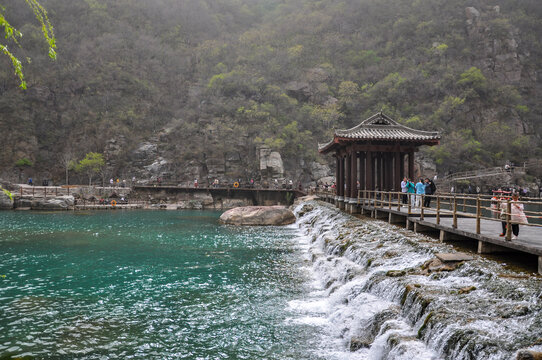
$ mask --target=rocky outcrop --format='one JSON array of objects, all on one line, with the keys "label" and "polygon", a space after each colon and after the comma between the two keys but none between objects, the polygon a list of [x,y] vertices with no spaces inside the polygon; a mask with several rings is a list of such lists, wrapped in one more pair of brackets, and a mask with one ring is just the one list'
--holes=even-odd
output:
[{"label": "rocky outcrop", "polygon": [[259,149],[260,171],[262,178],[273,179],[280,179],[284,177],[284,167],[282,159],[280,153],[273,151],[267,147],[262,147]]},{"label": "rocky outcrop", "polygon": [[220,222],[225,224],[238,225],[286,225],[295,222],[296,218],[292,211],[282,206],[249,206],[247,207],[241,207],[232,209],[225,212],[220,216]]},{"label": "rocky outcrop", "polygon": [[32,200],[31,205],[32,210],[68,210],[74,206],[74,197],[70,195],[71,196],[60,196],[52,198],[36,198]]},{"label": "rocky outcrop", "polygon": [[0,190],[0,210],[8,210],[13,208],[13,203],[14,205],[12,198],[10,198],[10,196],[2,190]]},{"label": "rocky outcrop", "polygon": [[327,182],[332,175],[333,175],[329,165],[325,164],[322,164],[318,162],[310,162],[309,167],[310,173],[313,181],[323,184]]}]

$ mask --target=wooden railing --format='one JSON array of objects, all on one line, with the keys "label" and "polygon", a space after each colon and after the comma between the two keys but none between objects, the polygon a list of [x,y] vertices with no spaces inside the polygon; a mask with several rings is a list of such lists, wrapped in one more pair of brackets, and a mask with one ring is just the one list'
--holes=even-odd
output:
[{"label": "wooden railing", "polygon": [[[511,225],[517,223],[512,221],[512,207],[514,202],[509,195],[498,198],[491,195],[481,195],[442,193],[438,193],[434,195],[420,195],[419,202],[420,206],[416,208],[413,200],[416,194],[408,194],[400,192],[388,191],[358,190],[357,204],[361,206],[369,206],[375,208],[394,210],[405,212],[411,217],[419,217],[422,221],[429,213],[436,218],[436,223],[440,224],[442,216],[452,217],[452,228],[458,228],[458,218],[473,218],[476,222],[476,234],[480,234],[482,220],[506,223],[506,230],[505,239],[510,240],[512,235]],[[524,205],[524,211],[529,223],[522,226],[542,227],[542,201],[538,198],[520,197],[518,202]],[[334,190],[321,190],[315,193],[322,196],[335,196]],[[424,207],[424,201],[428,196],[431,200],[431,207]],[[402,202],[405,194],[407,198],[406,203]]]}]

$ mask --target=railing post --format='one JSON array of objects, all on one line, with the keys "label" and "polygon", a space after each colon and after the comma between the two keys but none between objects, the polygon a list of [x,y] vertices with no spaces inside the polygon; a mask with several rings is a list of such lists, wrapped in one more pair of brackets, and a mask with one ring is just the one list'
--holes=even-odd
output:
[{"label": "railing post", "polygon": [[440,206],[441,202],[440,199],[440,195],[437,195],[437,208],[436,219],[436,223],[437,225],[440,224]]},{"label": "railing post", "polygon": [[511,204],[510,199],[507,199],[506,221],[506,237],[505,237],[507,241],[511,241],[512,232],[511,225]]},{"label": "railing post", "polygon": [[47,198],[47,187],[44,187],[44,197]]},{"label": "railing post", "polygon": [[401,211],[401,193],[396,193],[398,194],[397,197],[397,211]]},{"label": "railing post", "polygon": [[465,212],[466,210],[466,197],[464,197],[463,200],[463,210],[461,211]]},{"label": "railing post", "polygon": [[392,195],[391,190],[388,194],[388,207],[391,211],[392,205]]},{"label": "railing post", "polygon": [[407,199],[408,201],[408,213],[410,216],[412,208],[412,204],[411,200],[412,193],[408,193]]},{"label": "railing post", "polygon": [[476,234],[480,234],[481,230],[480,228],[481,218],[481,202],[480,195],[478,195],[476,201]]},{"label": "railing post", "polygon": [[420,216],[420,220],[424,220],[424,200],[425,196],[423,193],[421,196]]},{"label": "railing post", "polygon": [[453,228],[456,229],[457,227],[457,200],[456,195],[454,195],[453,200]]},{"label": "railing post", "polygon": [[358,206],[360,204],[361,190],[358,190],[357,193],[357,202]]}]

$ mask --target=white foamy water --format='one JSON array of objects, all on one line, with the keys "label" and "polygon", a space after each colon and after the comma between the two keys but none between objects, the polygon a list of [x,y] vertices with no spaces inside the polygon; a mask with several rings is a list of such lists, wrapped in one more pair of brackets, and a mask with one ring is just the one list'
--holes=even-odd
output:
[{"label": "white foamy water", "polygon": [[[510,272],[503,265],[475,255],[475,260],[464,264],[453,271],[426,273],[421,272],[422,265],[433,258],[436,252],[455,252],[453,248],[428,237],[417,235],[385,223],[371,220],[363,221],[340,212],[331,205],[310,202],[296,207],[300,236],[297,240],[312,281],[308,286],[313,289],[306,298],[289,301],[288,310],[301,314],[296,320],[315,327],[315,334],[321,338],[313,354],[328,359],[392,360],[475,359],[514,359],[517,351],[525,348],[537,350],[538,328],[542,323],[541,307],[538,301],[542,290],[541,282],[535,277],[520,278],[507,276]],[[460,292],[465,288],[470,288],[468,292]]]}]

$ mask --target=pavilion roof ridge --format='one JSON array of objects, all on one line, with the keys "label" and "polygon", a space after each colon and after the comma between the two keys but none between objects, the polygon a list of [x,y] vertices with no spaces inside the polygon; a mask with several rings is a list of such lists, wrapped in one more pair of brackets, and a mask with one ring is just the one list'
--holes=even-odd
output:
[{"label": "pavilion roof ridge", "polygon": [[438,131],[429,131],[413,129],[399,123],[381,111],[364,120],[357,125],[349,129],[335,129],[332,141],[318,144],[318,151],[324,153],[336,148],[343,146],[347,142],[356,142],[385,141],[397,143],[398,142],[404,142],[418,146],[423,145],[434,145],[439,143],[441,136]]},{"label": "pavilion roof ridge", "polygon": [[412,133],[417,135],[438,136],[440,139],[440,135],[438,131],[429,131],[414,129],[401,124],[391,118],[382,112],[379,112],[364,120],[359,124],[349,129],[336,129],[334,135],[341,137],[348,136],[357,132],[364,129],[374,129],[378,130],[393,129],[401,130]]}]

